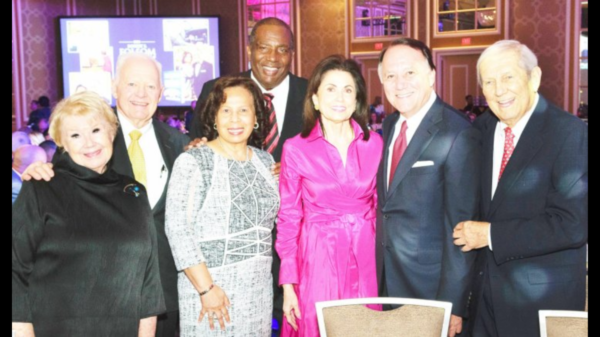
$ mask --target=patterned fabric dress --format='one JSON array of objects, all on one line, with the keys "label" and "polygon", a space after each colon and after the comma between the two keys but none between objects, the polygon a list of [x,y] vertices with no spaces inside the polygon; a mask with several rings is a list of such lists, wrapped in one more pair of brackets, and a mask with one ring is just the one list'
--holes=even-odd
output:
[{"label": "patterned fabric dress", "polygon": [[210,330],[207,318],[198,324],[201,305],[199,294],[184,273],[180,272],[178,280],[181,337],[192,336],[271,336],[272,296],[272,243],[271,232],[280,205],[277,184],[270,172],[270,166],[273,162],[272,155],[252,147],[254,155],[249,161],[234,161],[217,154],[210,148],[206,146],[187,151],[176,160],[168,191],[165,229],[172,249],[176,266],[180,271],[203,262],[207,264],[214,282],[223,289],[231,302],[230,313],[231,323],[226,325],[225,331],[221,331],[217,321],[214,330]]}]

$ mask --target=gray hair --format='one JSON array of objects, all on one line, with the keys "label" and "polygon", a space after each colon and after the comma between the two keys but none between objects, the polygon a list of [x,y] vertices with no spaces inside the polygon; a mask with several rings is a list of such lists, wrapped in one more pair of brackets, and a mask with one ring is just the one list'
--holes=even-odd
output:
[{"label": "gray hair", "polygon": [[117,62],[115,76],[115,80],[114,78],[115,83],[119,83],[120,75],[123,66],[129,59],[136,58],[144,58],[152,61],[155,65],[158,71],[159,75],[159,83],[161,87],[163,86],[162,79],[162,67],[161,63],[154,58],[149,55],[142,53],[129,53],[127,54],[121,54],[118,59]]},{"label": "gray hair", "polygon": [[516,40],[501,40],[496,42],[484,50],[477,62],[476,69],[477,67],[478,84],[482,85],[481,70],[481,65],[486,58],[492,55],[508,52],[515,52],[519,57],[519,66],[526,71],[529,78],[533,69],[538,66],[537,56],[525,45]]}]

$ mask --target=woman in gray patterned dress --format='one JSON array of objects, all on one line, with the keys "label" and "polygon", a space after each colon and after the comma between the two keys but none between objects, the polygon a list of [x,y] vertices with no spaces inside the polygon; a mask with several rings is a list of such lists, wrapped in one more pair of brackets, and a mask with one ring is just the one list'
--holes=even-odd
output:
[{"label": "woman in gray patterned dress", "polygon": [[[279,206],[278,186],[269,169],[274,161],[270,154],[259,149],[269,129],[267,112],[261,91],[250,78],[226,77],[217,81],[202,112],[202,120],[208,140],[207,146],[192,149],[180,155],[175,163],[168,191],[165,228],[177,267],[180,271],[178,282],[181,336],[270,336],[272,305],[272,245],[271,232]],[[222,329],[215,328],[217,321]]]}]

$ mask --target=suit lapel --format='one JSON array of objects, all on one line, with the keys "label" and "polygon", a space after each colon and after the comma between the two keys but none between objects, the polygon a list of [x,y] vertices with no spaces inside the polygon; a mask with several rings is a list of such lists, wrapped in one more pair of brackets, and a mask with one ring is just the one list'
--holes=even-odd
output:
[{"label": "suit lapel", "polygon": [[393,137],[395,127],[399,118],[399,113],[395,112],[386,118],[386,123],[384,123],[383,136],[385,141],[383,155],[383,165],[382,163],[383,170],[382,174],[383,178],[383,182],[382,183],[384,191],[384,195],[387,196],[388,190],[388,170],[389,172],[388,162],[390,154],[389,148],[392,141],[392,135]]},{"label": "suit lapel", "polygon": [[165,127],[169,127],[166,124],[153,120],[153,125],[156,136],[161,153],[161,154],[166,165],[170,173],[171,172],[173,164],[176,158],[177,151],[175,151],[173,147],[175,146]]},{"label": "suit lapel", "polygon": [[388,199],[391,195],[398,187],[423,152],[428,146],[439,130],[438,124],[442,119],[442,113],[443,106],[440,99],[438,97],[435,102],[423,119],[417,129],[399,163],[387,194]]},{"label": "suit lapel", "polygon": [[112,167],[117,173],[128,176],[132,178],[134,177],[133,171],[130,160],[128,154],[123,132],[121,127],[119,127],[115,138],[113,144],[113,148]]},{"label": "suit lapel", "polygon": [[547,107],[547,102],[540,96],[538,104],[526,126],[502,175],[491,203],[489,216],[492,216],[514,185],[536,154],[542,148],[543,142],[543,129],[546,119],[544,112]]},{"label": "suit lapel", "polygon": [[498,121],[495,117],[491,117],[485,125],[482,133],[483,135],[482,144],[483,156],[482,171],[481,178],[483,182],[482,186],[483,194],[482,206],[483,214],[487,214],[491,203],[492,194],[493,156],[494,148],[495,128]]},{"label": "suit lapel", "polygon": [[156,136],[163,160],[168,169],[168,173],[167,182],[164,188],[160,198],[152,210],[159,209],[158,205],[165,202],[166,194],[167,189],[170,176],[172,172],[173,165],[178,153],[180,153],[173,148],[175,146],[168,133],[166,129],[168,126],[165,124],[154,119],[152,120],[154,131]]},{"label": "suit lapel", "polygon": [[[295,113],[299,108],[302,109],[304,96],[303,98],[297,91],[298,86],[296,82],[297,78],[293,75],[289,73],[290,79],[289,90],[288,97],[284,119],[283,127],[280,135],[280,139],[287,139],[295,136],[294,130],[298,129],[297,125],[300,125],[302,122],[302,113]],[[278,147],[283,146],[283,141],[279,141]]]}]

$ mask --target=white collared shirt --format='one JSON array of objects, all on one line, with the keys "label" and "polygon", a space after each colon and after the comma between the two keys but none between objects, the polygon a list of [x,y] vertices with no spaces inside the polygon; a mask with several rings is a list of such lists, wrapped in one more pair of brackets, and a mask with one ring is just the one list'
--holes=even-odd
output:
[{"label": "white collared shirt", "polygon": [[163,158],[153,126],[152,119],[146,125],[139,129],[134,126],[122,113],[117,111],[119,122],[125,138],[126,147],[129,148],[131,141],[130,132],[134,130],[139,130],[142,134],[139,140],[140,146],[144,155],[146,171],[146,188],[150,205],[153,209],[161,197],[165,188],[168,177],[168,171]]},{"label": "white collared shirt", "polygon": [[13,168],[12,167],[12,171],[16,173],[19,177],[22,181],[22,174],[17,170]]},{"label": "white collared shirt", "polygon": [[282,132],[285,115],[290,87],[290,78],[289,74],[285,77],[283,81],[276,87],[271,90],[264,89],[251,71],[251,77],[254,81],[259,87],[263,93],[270,93],[274,96],[272,101],[275,109],[276,116],[279,135],[281,135],[281,131]]},{"label": "white collared shirt", "polygon": [[437,97],[435,91],[432,91],[430,96],[428,100],[422,108],[414,115],[407,119],[401,114],[394,128],[394,131],[388,150],[389,155],[388,156],[387,167],[388,187],[391,182],[389,181],[390,173],[392,162],[392,158],[394,150],[394,144],[399,135],[402,123],[405,119],[407,122],[407,131],[406,129],[407,146],[409,145],[416,131],[423,119],[434,103]]},{"label": "white collared shirt", "polygon": [[[498,121],[496,126],[494,138],[493,163],[492,184],[492,192],[491,199],[494,195],[499,182],[498,176],[501,168],[502,158],[504,153],[505,131],[504,131],[507,126],[504,122]],[[538,103],[539,95],[536,94],[532,107],[516,124],[511,130],[514,137],[513,144],[515,149],[525,127]]]}]

